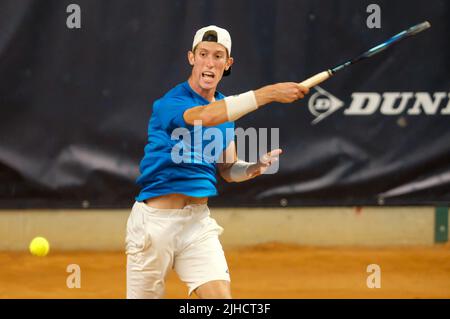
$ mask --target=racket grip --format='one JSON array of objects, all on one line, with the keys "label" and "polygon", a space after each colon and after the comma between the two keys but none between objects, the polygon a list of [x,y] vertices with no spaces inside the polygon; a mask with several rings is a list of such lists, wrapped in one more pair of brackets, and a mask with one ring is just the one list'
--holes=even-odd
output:
[{"label": "racket grip", "polygon": [[300,83],[299,84],[304,86],[308,88],[311,88],[326,80],[332,76],[332,74],[330,70],[329,70],[318,73]]}]

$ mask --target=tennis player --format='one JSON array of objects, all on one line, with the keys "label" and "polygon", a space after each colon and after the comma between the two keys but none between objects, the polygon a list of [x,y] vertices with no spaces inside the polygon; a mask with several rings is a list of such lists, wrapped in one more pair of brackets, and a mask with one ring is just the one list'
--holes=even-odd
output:
[{"label": "tennis player", "polygon": [[[199,298],[231,298],[230,277],[226,260],[219,238],[223,230],[210,215],[208,207],[208,197],[217,195],[216,176],[217,171],[227,182],[242,182],[264,173],[281,153],[280,149],[273,150],[260,158],[255,164],[237,159],[234,136],[226,133],[230,129],[234,130],[234,121],[247,114],[271,102],[291,103],[308,93],[308,89],[296,83],[277,83],[237,95],[226,97],[216,89],[223,76],[229,75],[233,64],[231,53],[231,37],[227,30],[212,25],[200,29],[195,33],[192,48],[187,57],[192,69],[188,80],[175,86],[162,97],[154,102],[148,129],[148,141],[140,167],[140,175],[137,180],[141,190],[135,201],[127,223],[126,247],[127,261],[127,298],[163,298],[165,291],[165,277],[172,267],[188,288],[189,297],[194,291]],[[174,147],[179,143],[173,136],[173,132],[181,127],[194,135],[199,132],[203,134],[209,129],[223,133],[221,138],[215,142],[220,144],[220,152],[214,155],[214,161],[198,160],[198,150],[202,151],[208,141],[201,141],[189,148],[195,160],[180,163],[173,160]]]}]

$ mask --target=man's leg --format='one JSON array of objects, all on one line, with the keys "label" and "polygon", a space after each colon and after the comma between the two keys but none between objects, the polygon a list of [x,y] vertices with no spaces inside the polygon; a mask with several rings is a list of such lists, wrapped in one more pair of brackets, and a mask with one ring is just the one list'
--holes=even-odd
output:
[{"label": "man's leg", "polygon": [[218,225],[215,220],[209,217],[205,211],[205,216],[201,219],[194,219],[192,227],[187,227],[191,238],[190,242],[184,242],[180,250],[175,257],[174,268],[181,280],[187,284],[189,289],[189,295],[195,291],[199,298],[231,298],[230,285],[230,277],[223,249],[219,240],[219,236],[224,229]]},{"label": "man's leg", "polygon": [[211,281],[204,284],[198,287],[195,292],[198,297],[202,299],[232,299],[231,293],[230,282],[222,280],[217,280],[215,281]]},{"label": "man's leg", "polygon": [[132,255],[128,255],[127,260],[127,299],[159,299],[164,297],[165,291],[165,282],[166,270],[153,261],[148,262],[136,261],[135,256]]},{"label": "man's leg", "polygon": [[[129,217],[127,225],[126,250],[127,256],[127,299],[146,299],[163,298],[165,291],[165,278],[168,270],[173,265],[173,257],[171,253],[170,245],[167,240],[169,236],[153,225],[151,217],[141,204],[138,203],[133,206],[133,209]],[[171,227],[167,227],[169,233]],[[162,226],[163,229],[166,222]]]}]

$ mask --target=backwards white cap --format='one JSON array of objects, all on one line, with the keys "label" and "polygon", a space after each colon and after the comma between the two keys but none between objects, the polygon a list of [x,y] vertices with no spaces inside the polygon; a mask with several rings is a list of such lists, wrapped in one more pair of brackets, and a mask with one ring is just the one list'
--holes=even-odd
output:
[{"label": "backwards white cap", "polygon": [[[204,27],[198,30],[195,35],[193,40],[192,51],[201,41],[213,41],[218,43],[224,46],[228,50],[228,54],[231,55],[231,46],[232,44],[230,35],[228,31],[222,28],[218,27],[214,25],[209,25],[211,26]],[[213,40],[216,36],[217,41]]]}]

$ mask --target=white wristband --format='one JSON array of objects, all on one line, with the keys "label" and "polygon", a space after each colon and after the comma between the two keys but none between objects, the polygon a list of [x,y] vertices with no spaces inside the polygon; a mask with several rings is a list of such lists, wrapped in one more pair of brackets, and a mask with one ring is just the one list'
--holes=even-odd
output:
[{"label": "white wristband", "polygon": [[228,120],[230,121],[234,121],[238,119],[248,113],[258,109],[258,107],[255,95],[253,91],[249,91],[239,95],[231,96],[225,98],[224,100],[226,104]]},{"label": "white wristband", "polygon": [[231,166],[230,171],[230,179],[235,182],[240,182],[245,181],[251,178],[247,173],[247,168],[256,163],[251,163],[240,160],[238,160]]}]

